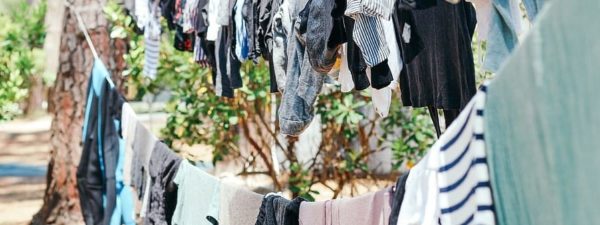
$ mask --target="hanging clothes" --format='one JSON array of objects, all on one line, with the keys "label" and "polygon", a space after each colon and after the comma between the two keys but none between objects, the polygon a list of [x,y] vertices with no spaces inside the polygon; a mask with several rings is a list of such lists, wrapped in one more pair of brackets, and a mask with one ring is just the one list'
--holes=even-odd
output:
[{"label": "hanging clothes", "polygon": [[[310,30],[305,33],[300,33],[300,27],[302,21],[299,16],[293,23],[295,24],[292,33],[289,37],[288,42],[291,46],[288,47],[288,63],[286,83],[279,111],[279,115],[280,133],[287,135],[299,135],[309,125],[313,118],[313,105],[322,87],[325,75],[317,72],[311,67],[305,47],[306,36],[313,35],[317,35],[312,32],[322,32],[319,30]],[[300,14],[301,7],[305,7],[301,11],[308,12],[316,11],[322,9],[313,9],[313,2],[315,6],[322,4],[313,0],[309,4],[303,5],[301,0],[292,5],[293,10],[291,10],[293,18]]]},{"label": "hanging clothes", "polygon": [[159,64],[160,52],[160,41],[161,33],[160,22],[156,11],[157,11],[156,7],[153,7],[147,20],[147,23],[144,30],[144,44],[145,58],[143,70],[143,75],[152,79],[156,79],[157,69]]},{"label": "hanging clothes", "polygon": [[227,182],[226,180],[221,180],[219,194],[220,195],[219,202],[219,225],[254,225],[263,199],[263,196],[246,189],[239,187],[231,182]]},{"label": "hanging clothes", "polygon": [[501,65],[510,54],[510,52],[518,45],[518,35],[520,31],[520,22],[521,24],[520,10],[516,1],[510,0],[491,0],[492,8],[490,16],[490,24],[487,37],[486,54],[483,66],[483,68],[489,71],[497,72]]},{"label": "hanging clothes", "polygon": [[406,190],[403,205],[398,216],[398,225],[411,224],[438,224],[438,220],[442,224],[495,224],[494,205],[491,192],[489,170],[487,162],[484,126],[484,111],[487,87],[484,85],[454,122],[432,147],[426,157],[411,170],[406,182]]},{"label": "hanging clothes", "polygon": [[406,183],[408,176],[411,172],[409,171],[398,178],[393,190],[392,199],[391,211],[389,221],[389,225],[396,225],[398,222],[398,217],[403,201],[405,193]]},{"label": "hanging clothes", "polygon": [[177,225],[193,224],[204,225],[214,225],[221,224],[216,220],[219,218],[220,186],[219,181],[214,177],[210,175],[191,164],[187,161],[183,161],[180,165],[176,176],[173,181],[177,187],[176,207],[174,213],[172,224]]},{"label": "hanging clothes", "polygon": [[255,225],[299,225],[298,213],[300,210],[301,203],[305,200],[301,198],[296,198],[293,200],[289,200],[282,197],[278,195],[266,195],[263,199],[258,215],[256,217],[256,221]]},{"label": "hanging clothes", "polygon": [[[107,143],[118,142],[118,137],[114,136],[116,133],[112,132],[113,136],[105,136],[104,132],[103,121],[110,120],[110,115],[103,114],[105,108],[109,101],[106,100],[111,89],[110,85],[106,79],[109,77],[109,72],[99,60],[95,60],[88,84],[87,97],[82,134],[83,142],[83,147],[80,162],[77,169],[77,181],[83,218],[86,224],[108,224],[110,216],[115,208],[109,208],[105,207],[107,199],[116,199],[114,191],[109,196],[106,190],[111,189],[107,184],[107,176],[114,173],[108,172],[104,164],[104,150],[103,146]],[[107,169],[111,172],[111,167]]]},{"label": "hanging clothes", "polygon": [[383,38],[384,34],[382,24],[377,18],[388,19],[392,13],[393,7],[393,1],[389,0],[380,1],[366,1],[362,2],[357,0],[348,1],[347,8],[344,15],[352,17],[355,21],[353,29],[353,38],[362,51],[362,55],[367,65],[372,67],[384,61],[389,56],[389,49]]},{"label": "hanging clothes", "polygon": [[146,212],[147,212],[150,193],[151,179],[150,172],[150,159],[158,139],[142,124],[136,121],[134,137],[132,141],[133,159],[131,163],[131,183],[138,196],[136,198],[142,202],[140,211],[139,213],[142,218],[146,217]]},{"label": "hanging clothes", "polygon": [[233,18],[231,24],[234,30],[233,31],[234,35],[233,37],[235,41],[232,41],[232,48],[238,61],[244,62],[248,58],[249,50],[248,36],[248,32],[245,20],[243,18],[243,8],[244,0],[236,0],[236,1],[232,10]]},{"label": "hanging clothes", "polygon": [[346,29],[346,35],[348,39],[346,51],[347,51],[347,63],[348,63],[355,89],[359,91],[367,89],[371,85],[366,73],[367,65],[363,58],[362,53],[359,46],[355,43],[353,34],[354,24],[354,19],[346,16],[344,18],[344,22]]},{"label": "hanging clothes", "polygon": [[390,198],[388,188],[374,193],[367,194],[354,198],[330,200],[322,202],[306,202],[300,205],[299,223],[306,225],[363,225],[367,224],[372,225],[389,225],[388,219],[390,215]]},{"label": "hanging clothes", "polygon": [[[600,79],[598,75],[599,64],[600,28],[597,24],[600,19],[600,2],[595,0],[575,1],[547,1],[520,47],[515,50],[489,86],[485,115],[486,142],[492,179],[492,187],[498,224],[596,224],[600,219],[597,209],[597,203],[600,199],[596,189],[600,184],[598,177],[600,153],[597,148],[600,144],[600,120],[597,116],[600,106],[597,96]],[[518,110],[509,108],[513,106],[519,106]]]},{"label": "hanging clothes", "polygon": [[286,72],[288,60],[286,52],[288,47],[288,37],[292,32],[293,27],[292,20],[289,9],[290,0],[282,0],[282,2],[276,13],[273,17],[272,29],[273,31],[273,39],[272,56],[273,72],[276,80],[277,88],[279,92],[283,92],[285,86],[286,80]]},{"label": "hanging clothes", "polygon": [[146,208],[147,212],[144,220],[144,224],[170,224],[174,215],[175,208],[178,203],[178,191],[177,187],[173,181],[176,175],[182,159],[174,153],[162,142],[156,142],[150,158],[148,172],[150,177],[150,181],[148,202]]},{"label": "hanging clothes", "polygon": [[[460,111],[475,93],[475,73],[471,42],[476,22],[474,9],[470,3],[463,2],[452,4],[442,0],[437,0],[436,6],[419,10],[406,10],[399,6],[395,16],[397,37],[401,40],[399,44],[402,49],[403,59],[406,65],[400,76],[400,87],[402,95],[402,101],[405,106],[422,107],[429,107],[433,109],[455,110]],[[453,118],[446,116],[446,122],[451,123]],[[436,112],[431,116],[437,116]]]}]

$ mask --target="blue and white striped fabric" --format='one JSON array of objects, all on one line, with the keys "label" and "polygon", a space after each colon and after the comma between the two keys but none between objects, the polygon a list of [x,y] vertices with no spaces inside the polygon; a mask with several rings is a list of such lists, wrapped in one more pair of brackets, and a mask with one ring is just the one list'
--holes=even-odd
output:
[{"label": "blue and white striped fabric", "polygon": [[373,16],[376,16],[386,20],[390,18],[393,12],[395,0],[348,0],[346,9],[345,14],[350,14],[361,13]]},{"label": "blue and white striped fabric", "polygon": [[468,104],[458,117],[432,147],[426,156],[411,171],[407,180],[403,205],[399,213],[397,225],[435,225],[439,224],[446,225],[472,224],[483,225],[495,225],[494,207],[491,190],[489,170],[487,162],[484,129],[484,109],[486,97],[486,85],[484,85]]},{"label": "blue and white striped fabric", "polygon": [[440,220],[442,224],[495,224],[494,211],[486,153],[484,129],[484,110],[487,87],[484,85],[440,139],[439,144],[438,162],[437,176],[439,191]]},{"label": "blue and white striped fabric", "polygon": [[161,32],[160,27],[160,23],[154,12],[152,12],[149,19],[144,31],[145,57],[143,72],[143,75],[152,79],[156,79],[157,70],[159,63],[160,38]]},{"label": "blue and white striped fabric", "polygon": [[355,24],[353,30],[353,37],[355,42],[361,51],[366,64],[370,67],[372,67],[382,62],[387,59],[390,53],[389,48],[385,40],[385,35],[381,21],[377,17],[360,13],[352,15],[355,20]]}]

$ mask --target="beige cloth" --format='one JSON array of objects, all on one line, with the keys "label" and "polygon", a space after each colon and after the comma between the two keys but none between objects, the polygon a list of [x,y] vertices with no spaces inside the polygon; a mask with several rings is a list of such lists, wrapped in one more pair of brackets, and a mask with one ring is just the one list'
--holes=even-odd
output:
[{"label": "beige cloth", "polygon": [[262,195],[258,194],[226,181],[222,181],[220,188],[219,219],[219,225],[254,225],[263,199]]},{"label": "beige cloth", "polygon": [[350,198],[335,200],[330,200],[322,202],[303,202],[300,207],[299,220],[299,225],[388,225],[391,210],[390,201],[390,190],[389,188],[354,198]]}]

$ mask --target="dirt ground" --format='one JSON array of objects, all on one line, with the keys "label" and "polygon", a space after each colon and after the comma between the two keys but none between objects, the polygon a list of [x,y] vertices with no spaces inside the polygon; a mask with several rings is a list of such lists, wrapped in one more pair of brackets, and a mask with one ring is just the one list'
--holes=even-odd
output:
[{"label": "dirt ground", "polygon": [[0,225],[27,224],[41,206],[45,184],[45,177],[49,151],[49,146],[50,132],[49,134],[50,121],[50,117],[42,117],[32,120],[18,120],[10,122],[0,123]]}]

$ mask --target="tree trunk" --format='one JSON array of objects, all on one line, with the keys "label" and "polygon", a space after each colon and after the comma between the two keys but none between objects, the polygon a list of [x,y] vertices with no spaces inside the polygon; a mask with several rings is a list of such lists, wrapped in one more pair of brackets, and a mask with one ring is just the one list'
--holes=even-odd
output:
[{"label": "tree trunk", "polygon": [[[120,73],[125,66],[121,55],[126,52],[126,42],[111,41],[109,37],[109,24],[102,11],[102,5],[106,4],[107,0],[67,0],[72,4],[71,9],[67,8],[64,13],[63,26],[60,45],[59,67],[55,84],[51,91],[49,102],[52,106],[51,145],[50,160],[48,165],[47,180],[43,206],[37,214],[33,217],[32,224],[82,224],[82,219],[76,177],[77,166],[80,160],[82,127],[88,82],[94,60],[93,55],[78,24],[75,14],[74,9],[80,9],[80,14],[95,47],[102,60],[111,71],[113,80],[121,88],[123,83]],[[114,42],[116,46],[111,46]]]},{"label": "tree trunk", "polygon": [[43,111],[43,107],[44,95],[44,90],[45,88],[41,76],[37,74],[34,74],[29,77],[29,83],[28,94],[23,108],[24,114],[28,117],[34,116]]}]

